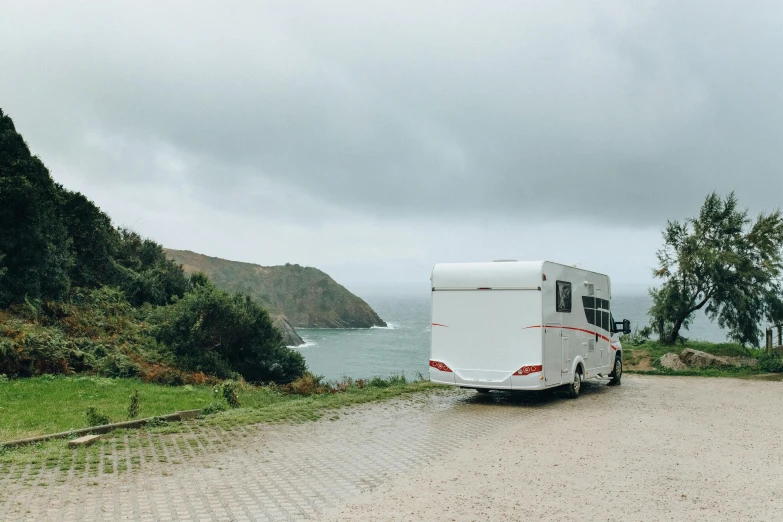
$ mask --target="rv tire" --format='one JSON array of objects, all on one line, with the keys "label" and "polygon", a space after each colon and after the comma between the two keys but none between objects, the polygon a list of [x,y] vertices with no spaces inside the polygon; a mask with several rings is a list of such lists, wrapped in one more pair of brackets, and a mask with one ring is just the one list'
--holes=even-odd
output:
[{"label": "rv tire", "polygon": [[579,397],[581,389],[582,381],[582,377],[581,372],[579,368],[574,372],[574,377],[570,385],[568,385],[568,394],[570,398],[575,399]]},{"label": "rv tire", "polygon": [[611,385],[621,385],[621,379],[623,371],[622,358],[620,354],[618,353],[615,358],[615,362],[614,369],[611,375],[612,379],[610,382]]}]

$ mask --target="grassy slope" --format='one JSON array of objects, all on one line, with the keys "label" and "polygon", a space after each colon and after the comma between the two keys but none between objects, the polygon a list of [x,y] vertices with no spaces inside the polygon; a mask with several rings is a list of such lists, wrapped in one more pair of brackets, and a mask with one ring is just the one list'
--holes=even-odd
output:
[{"label": "grassy slope", "polygon": [[[85,413],[90,406],[107,415],[115,422],[126,420],[130,394],[135,388],[140,392],[140,418],[171,413],[180,410],[202,408],[223,398],[215,397],[210,386],[185,386],[177,387],[149,384],[133,379],[114,379],[90,377],[44,377],[0,381],[0,442],[15,439],[87,427]],[[205,422],[259,422],[289,419],[316,419],[326,409],[385,399],[399,395],[434,388],[429,382],[401,382],[377,381],[380,386],[350,387],[344,392],[307,396],[286,394],[269,387],[249,387],[239,392],[242,408],[224,412],[208,417]]]},{"label": "grassy slope", "polygon": [[283,313],[294,327],[357,327],[386,326],[382,320],[367,303],[337,283],[329,276],[316,268],[293,265],[266,267],[253,264],[226,260],[186,251],[166,249],[167,256],[181,264],[186,273],[202,271],[221,289],[247,293],[274,313]]}]

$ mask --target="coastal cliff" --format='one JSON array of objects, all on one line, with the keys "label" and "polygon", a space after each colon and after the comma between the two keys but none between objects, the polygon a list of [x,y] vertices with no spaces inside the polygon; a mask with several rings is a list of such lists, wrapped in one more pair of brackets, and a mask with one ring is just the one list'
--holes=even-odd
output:
[{"label": "coastal cliff", "polygon": [[387,325],[366,302],[336,282],[327,274],[315,268],[291,264],[267,267],[250,263],[231,261],[187,251],[165,249],[167,256],[182,266],[185,273],[204,272],[217,287],[224,290],[246,293],[263,305],[274,316],[282,315],[289,325],[295,328],[367,328],[375,326],[385,327]]}]

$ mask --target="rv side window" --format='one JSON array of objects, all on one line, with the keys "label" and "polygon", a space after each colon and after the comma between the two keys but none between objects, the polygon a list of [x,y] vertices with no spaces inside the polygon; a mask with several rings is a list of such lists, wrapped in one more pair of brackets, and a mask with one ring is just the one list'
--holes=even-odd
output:
[{"label": "rv side window", "polygon": [[557,280],[556,283],[556,312],[566,312],[570,313],[572,305],[571,302],[571,283],[569,282]]}]

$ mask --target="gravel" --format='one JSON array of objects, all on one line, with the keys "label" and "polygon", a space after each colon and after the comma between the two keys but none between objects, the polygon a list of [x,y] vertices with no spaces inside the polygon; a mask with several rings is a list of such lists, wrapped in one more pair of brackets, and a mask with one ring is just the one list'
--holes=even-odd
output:
[{"label": "gravel", "polygon": [[[618,521],[639,520],[783,520],[783,383],[730,379],[634,376],[625,374],[622,387],[587,384],[580,399],[545,398],[528,401],[515,401],[506,394],[492,393],[484,405],[516,409],[519,417],[408,473],[401,474],[344,504],[319,513],[319,520],[597,520]],[[458,423],[465,411],[454,417]]]}]

